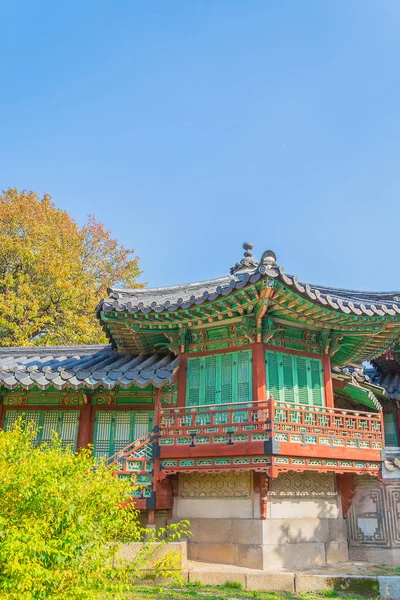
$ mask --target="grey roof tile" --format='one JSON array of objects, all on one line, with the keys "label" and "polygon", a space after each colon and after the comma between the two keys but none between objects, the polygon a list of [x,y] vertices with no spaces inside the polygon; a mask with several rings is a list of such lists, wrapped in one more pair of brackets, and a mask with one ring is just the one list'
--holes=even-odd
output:
[{"label": "grey roof tile", "polygon": [[59,390],[62,390],[65,385],[65,381],[62,379],[60,375],[57,375],[51,382],[54,387]]},{"label": "grey roof tile", "polygon": [[400,400],[400,373],[396,371],[389,371],[387,372],[379,370],[371,370],[370,375],[371,381],[376,385],[383,387],[387,392],[390,397],[396,400]]},{"label": "grey roof tile", "polygon": [[52,386],[59,390],[69,387],[76,389],[86,388],[94,389],[100,385],[112,390],[117,384],[127,389],[135,384],[142,388],[151,385],[161,387],[166,384],[171,384],[179,365],[179,359],[169,353],[139,354],[123,353],[113,349],[109,346],[82,347],[8,348],[0,348],[0,385],[10,390],[14,389],[20,385],[27,389],[36,386],[43,390],[47,389]]},{"label": "grey roof tile", "polygon": [[107,313],[113,310],[132,313],[141,312],[145,313],[154,312],[159,313],[165,311],[172,312],[181,308],[185,309],[211,301],[221,296],[227,296],[235,290],[240,289],[265,277],[276,279],[285,285],[314,302],[346,314],[380,316],[400,314],[400,307],[397,303],[400,297],[400,292],[372,292],[340,289],[305,283],[301,283],[296,276],[288,275],[283,268],[277,265],[266,265],[261,263],[253,271],[234,274],[226,277],[189,284],[184,284],[162,288],[132,289],[110,288],[108,298],[101,301],[96,309],[99,316],[102,311]]}]

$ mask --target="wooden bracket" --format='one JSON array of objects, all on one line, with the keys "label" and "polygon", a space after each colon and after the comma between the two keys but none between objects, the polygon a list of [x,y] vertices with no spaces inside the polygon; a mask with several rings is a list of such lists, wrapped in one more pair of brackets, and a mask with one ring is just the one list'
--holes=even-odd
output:
[{"label": "wooden bracket", "polygon": [[254,475],[254,484],[253,489],[260,494],[260,519],[264,521],[267,517],[267,505],[269,486],[269,479],[266,473],[262,472],[255,472]]}]

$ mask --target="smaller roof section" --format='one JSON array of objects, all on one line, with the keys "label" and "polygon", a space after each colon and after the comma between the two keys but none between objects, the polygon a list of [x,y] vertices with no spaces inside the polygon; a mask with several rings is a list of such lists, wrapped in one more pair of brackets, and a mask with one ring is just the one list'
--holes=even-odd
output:
[{"label": "smaller roof section", "polygon": [[345,367],[337,367],[332,367],[333,386],[335,393],[339,393],[336,383],[338,381],[343,383],[342,391],[349,397],[358,403],[362,404],[368,408],[375,410],[382,410],[382,401],[387,400],[389,396],[385,388],[377,382],[373,381],[365,371],[361,368],[356,368],[351,366]]},{"label": "smaller roof section", "polygon": [[136,354],[119,352],[110,346],[96,345],[94,346],[62,347],[30,347],[0,348],[0,385],[10,390],[20,387],[27,390],[37,387],[42,390],[53,387],[59,391],[69,388],[76,390],[81,389],[95,389],[101,386],[110,390],[118,386],[127,389],[135,385],[142,388],[152,385],[158,388],[171,384],[179,367],[179,359],[169,353]]},{"label": "smaller roof section", "polygon": [[383,387],[386,391],[389,397],[394,400],[400,401],[400,372],[392,371],[386,372],[378,370],[373,370],[375,371],[370,371],[370,377],[374,384]]}]

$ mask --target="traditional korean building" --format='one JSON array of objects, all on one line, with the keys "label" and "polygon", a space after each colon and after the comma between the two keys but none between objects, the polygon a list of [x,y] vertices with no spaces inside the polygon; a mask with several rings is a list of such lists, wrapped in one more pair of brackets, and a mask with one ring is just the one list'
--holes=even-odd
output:
[{"label": "traditional korean building", "polygon": [[[136,502],[148,524],[189,518],[194,536],[189,542],[190,558],[260,568],[283,567],[294,568],[360,558],[388,564],[400,559],[400,465],[399,436],[400,363],[400,294],[361,292],[310,285],[285,272],[272,251],[265,251],[258,262],[252,255],[252,244],[244,244],[245,256],[220,279],[156,289],[109,289],[109,297],[98,304],[97,315],[110,342],[108,346],[0,348],[1,424],[7,430],[21,414],[41,427],[37,442],[48,440],[53,430],[76,449],[93,444],[95,455],[118,465],[120,477],[130,477],[141,486],[134,492]],[[367,371],[361,368],[364,361],[374,361]]]}]

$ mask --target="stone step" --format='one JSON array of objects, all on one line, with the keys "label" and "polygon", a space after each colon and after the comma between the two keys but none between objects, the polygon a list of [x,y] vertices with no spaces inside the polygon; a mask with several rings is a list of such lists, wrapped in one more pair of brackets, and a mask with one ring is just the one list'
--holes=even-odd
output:
[{"label": "stone step", "polygon": [[290,592],[303,593],[311,591],[318,592],[329,590],[373,598],[379,598],[387,600],[400,600],[400,576],[383,576],[347,575],[333,572],[328,575],[315,574],[303,572],[275,572],[259,571],[245,568],[224,566],[218,570],[217,565],[189,568],[185,575],[185,579],[190,583],[198,582],[204,585],[220,586],[228,582],[241,584],[245,590],[261,590],[275,592]]}]

